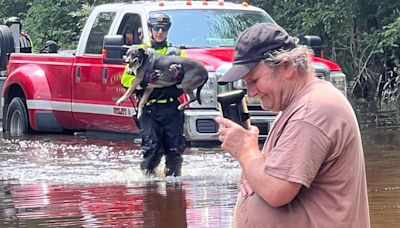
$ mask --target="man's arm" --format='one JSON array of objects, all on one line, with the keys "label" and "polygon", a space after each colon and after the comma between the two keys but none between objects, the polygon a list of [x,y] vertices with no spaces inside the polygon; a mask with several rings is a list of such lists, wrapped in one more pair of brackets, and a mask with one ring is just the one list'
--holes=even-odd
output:
[{"label": "man's arm", "polygon": [[258,146],[258,139],[259,131],[257,127],[251,126],[249,131],[239,125],[229,120],[222,117],[217,117],[215,120],[220,124],[224,126],[219,129],[220,134],[219,138],[222,143],[221,146],[224,150],[230,153],[240,164],[243,171],[243,177],[252,190],[269,204],[274,207],[277,207],[285,205],[292,201],[301,188],[302,184],[287,181],[270,175],[264,172],[264,165],[265,159]]},{"label": "man's arm", "polygon": [[293,200],[300,190],[302,186],[301,184],[287,181],[282,179],[277,178],[267,174],[264,171],[264,157],[261,152],[261,151],[257,149],[259,151],[251,151],[248,153],[244,153],[243,158],[239,162],[243,170],[243,174],[246,180],[253,190],[258,195],[262,198],[271,206],[275,207],[279,207],[285,205],[289,203]]}]

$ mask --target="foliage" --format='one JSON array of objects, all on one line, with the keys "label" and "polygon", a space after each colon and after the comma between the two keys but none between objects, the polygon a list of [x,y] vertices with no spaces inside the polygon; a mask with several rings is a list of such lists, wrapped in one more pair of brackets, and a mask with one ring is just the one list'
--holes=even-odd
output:
[{"label": "foliage", "polygon": [[5,20],[6,19],[13,16],[17,16],[21,18],[22,19],[26,17],[26,14],[28,10],[31,6],[32,5],[32,1],[28,0],[0,0],[0,15],[1,19]]},{"label": "foliage", "polygon": [[383,86],[379,83],[386,81],[391,74],[386,73],[392,71],[393,66],[398,65],[400,57],[398,46],[400,29],[399,9],[400,4],[399,0],[384,0],[380,1],[370,0],[322,0],[318,1],[312,0],[279,0],[265,1],[257,0],[252,3],[258,5],[267,11],[280,25],[288,30],[293,35],[301,37],[307,34],[321,36],[325,45],[325,57],[331,59],[340,65],[353,86],[349,88],[354,96],[369,99],[374,99],[381,96]]},{"label": "foliage", "polygon": [[383,31],[379,34],[382,38],[380,43],[378,45],[377,51],[380,53],[388,53],[388,59],[393,61],[394,65],[400,68],[400,64],[398,56],[399,51],[400,37],[400,12],[397,12],[397,18],[395,18],[393,22],[383,27]]},{"label": "foliage", "polygon": [[61,47],[68,48],[72,48],[76,43],[79,38],[81,28],[80,19],[79,17],[74,15],[73,13],[77,8],[81,8],[82,3],[78,1],[58,0],[37,0],[28,11],[25,23],[26,30],[31,34],[33,40],[36,48],[38,48],[37,44],[41,44],[48,40],[55,40]]},{"label": "foliage", "polygon": [[0,0],[0,17],[5,19],[12,16],[18,16],[22,19],[24,32],[30,35],[34,44],[34,49],[39,49],[42,44],[48,40],[53,40],[57,42],[62,49],[74,49],[79,39],[80,33],[83,27],[87,17],[92,10],[93,6],[113,1],[101,0],[17,0],[13,1],[7,0]]}]

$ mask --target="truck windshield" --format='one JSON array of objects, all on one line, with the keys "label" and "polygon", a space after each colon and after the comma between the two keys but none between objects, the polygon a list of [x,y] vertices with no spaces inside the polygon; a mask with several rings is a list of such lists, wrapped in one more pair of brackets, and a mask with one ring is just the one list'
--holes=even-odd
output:
[{"label": "truck windshield", "polygon": [[174,46],[183,48],[226,47],[233,47],[236,40],[241,32],[253,25],[257,23],[268,22],[274,23],[272,19],[266,13],[244,10],[195,10],[189,10],[172,10],[165,12],[171,17],[172,25],[168,35],[168,41]]}]

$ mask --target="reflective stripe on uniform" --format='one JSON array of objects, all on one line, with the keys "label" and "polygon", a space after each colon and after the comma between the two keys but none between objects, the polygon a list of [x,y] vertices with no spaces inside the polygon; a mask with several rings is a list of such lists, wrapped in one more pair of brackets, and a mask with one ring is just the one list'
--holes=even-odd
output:
[{"label": "reflective stripe on uniform", "polygon": [[124,87],[129,88],[132,84],[133,80],[137,77],[134,75],[128,74],[127,72],[129,68],[129,66],[130,65],[126,64],[126,67],[125,67],[123,75],[121,77],[121,83]]},{"label": "reflective stripe on uniform", "polygon": [[146,105],[150,105],[155,103],[160,104],[164,104],[175,101],[175,99],[171,97],[172,98],[160,99],[152,99],[147,102]]}]

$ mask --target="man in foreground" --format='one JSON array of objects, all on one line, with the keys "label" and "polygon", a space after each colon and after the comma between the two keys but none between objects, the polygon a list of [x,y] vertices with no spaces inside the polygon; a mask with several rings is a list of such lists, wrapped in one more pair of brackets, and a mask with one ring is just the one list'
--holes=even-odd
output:
[{"label": "man in foreground", "polygon": [[235,123],[222,117],[217,117],[216,121],[220,124],[219,137],[223,149],[228,152],[239,162],[242,169],[242,176],[240,182],[240,190],[235,211],[235,227],[322,227],[349,228],[370,227],[364,158],[362,144],[356,116],[347,98],[329,82],[318,79],[315,75],[309,57],[312,50],[297,44],[296,39],[290,36],[279,26],[269,23],[253,25],[241,34],[236,43],[233,66],[218,82],[225,83],[243,79],[247,85],[247,96],[259,98],[263,109],[280,112],[262,150],[258,146],[258,128],[251,126],[248,131]]}]

